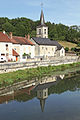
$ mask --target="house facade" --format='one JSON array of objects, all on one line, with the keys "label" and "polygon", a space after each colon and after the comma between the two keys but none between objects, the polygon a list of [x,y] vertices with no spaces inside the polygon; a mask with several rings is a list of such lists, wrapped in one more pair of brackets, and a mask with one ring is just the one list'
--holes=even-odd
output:
[{"label": "house facade", "polygon": [[29,35],[24,37],[14,36],[13,36],[11,32],[9,36],[5,33],[0,32],[0,58],[4,56],[6,59],[6,61],[18,61],[22,62],[27,61],[27,59],[28,57],[33,58],[34,58],[35,54],[35,48],[34,44],[30,41],[30,36]]},{"label": "house facade", "polygon": [[0,32],[0,57],[6,56],[5,57],[7,62],[8,61],[12,58],[12,43],[8,36],[4,33]]},{"label": "house facade", "polygon": [[60,57],[58,56],[62,57],[65,56],[65,51],[63,47],[56,41],[54,40],[50,40],[48,37],[48,28],[45,23],[43,11],[41,9],[40,23],[40,24],[41,25],[37,26],[36,31],[36,37],[31,38],[31,40],[35,45],[35,56],[38,57],[47,57],[51,56]]}]

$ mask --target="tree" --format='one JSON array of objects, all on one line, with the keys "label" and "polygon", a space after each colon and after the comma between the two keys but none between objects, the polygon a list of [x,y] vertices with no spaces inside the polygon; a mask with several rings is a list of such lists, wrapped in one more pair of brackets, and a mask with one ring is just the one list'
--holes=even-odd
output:
[{"label": "tree", "polygon": [[8,21],[2,25],[2,29],[9,33],[10,32],[14,32],[14,27],[15,26],[11,25]]},{"label": "tree", "polygon": [[68,46],[67,48],[66,46],[65,51],[68,52],[69,50]]}]

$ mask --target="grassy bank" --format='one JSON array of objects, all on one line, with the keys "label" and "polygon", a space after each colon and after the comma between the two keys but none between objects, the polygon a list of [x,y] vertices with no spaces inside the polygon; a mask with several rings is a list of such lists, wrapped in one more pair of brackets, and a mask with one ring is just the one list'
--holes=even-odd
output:
[{"label": "grassy bank", "polygon": [[17,82],[19,82],[25,80],[32,80],[30,79],[40,78],[47,75],[51,75],[55,72],[60,71],[64,71],[64,70],[73,68],[80,67],[80,63],[72,63],[74,64],[70,64],[55,66],[41,67],[27,69],[23,70],[19,70],[15,72],[6,73],[2,74],[0,74],[0,86],[4,86],[11,85]]}]

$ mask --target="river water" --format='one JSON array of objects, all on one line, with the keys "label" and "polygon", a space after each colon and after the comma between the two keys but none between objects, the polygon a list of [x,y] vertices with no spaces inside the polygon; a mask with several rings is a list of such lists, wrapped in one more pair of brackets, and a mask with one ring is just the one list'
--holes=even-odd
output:
[{"label": "river water", "polygon": [[36,86],[34,85],[27,88],[15,91],[11,94],[6,95],[4,96],[0,96],[0,120],[80,120],[80,71],[75,72],[77,73],[70,73],[57,76],[51,76],[47,78],[42,79],[40,83]]}]

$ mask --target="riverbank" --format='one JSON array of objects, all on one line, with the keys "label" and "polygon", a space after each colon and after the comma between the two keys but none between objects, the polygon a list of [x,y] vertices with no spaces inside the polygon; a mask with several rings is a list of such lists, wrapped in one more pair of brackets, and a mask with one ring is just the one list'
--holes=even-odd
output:
[{"label": "riverbank", "polygon": [[30,60],[26,62],[11,62],[1,63],[0,66],[0,73],[6,73],[15,71],[19,70],[23,70],[27,68],[35,68],[45,66],[50,66],[48,65],[55,66],[56,66],[64,64],[70,64],[80,62],[80,58],[77,56],[65,56],[63,57],[50,57],[49,59],[39,60],[34,60],[34,59],[30,61]]},{"label": "riverbank", "polygon": [[80,62],[77,63],[69,64],[54,66],[50,66],[50,65],[46,67],[42,67],[32,68],[28,68],[24,70],[20,70],[13,72],[0,74],[0,87],[4,86],[13,85],[15,83],[20,82],[26,80],[31,81],[29,80],[35,79],[39,79],[45,76],[53,75],[54,72],[63,71],[68,69],[68,70],[73,68],[74,69],[79,68],[80,66]]}]

